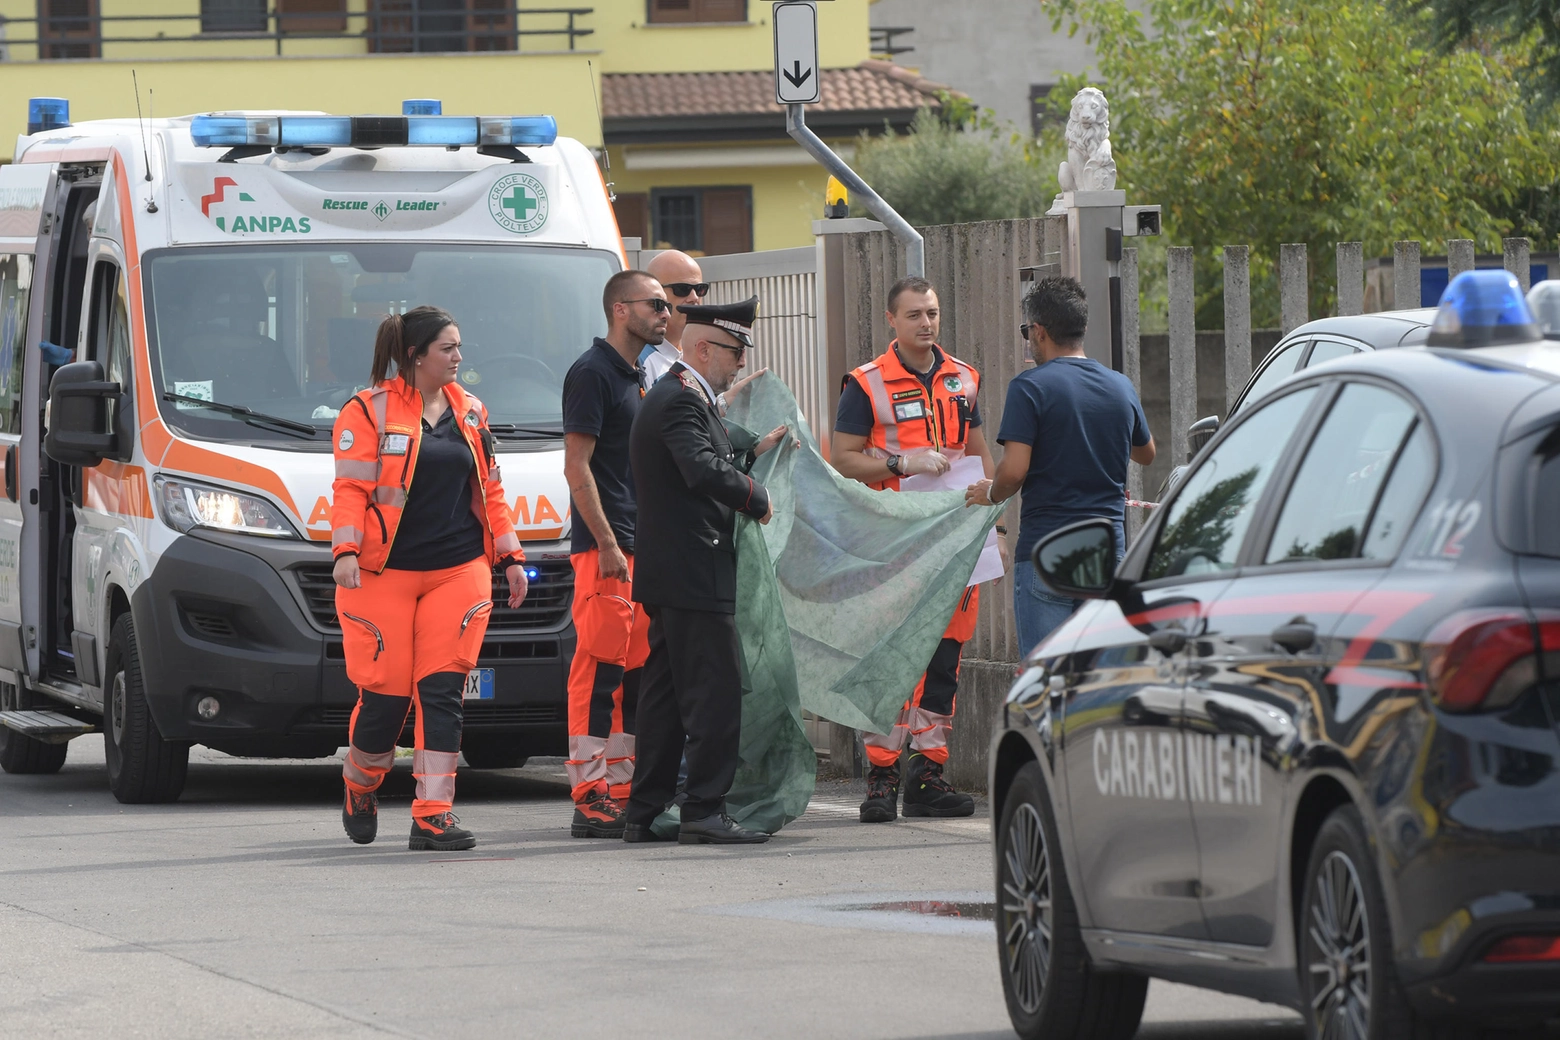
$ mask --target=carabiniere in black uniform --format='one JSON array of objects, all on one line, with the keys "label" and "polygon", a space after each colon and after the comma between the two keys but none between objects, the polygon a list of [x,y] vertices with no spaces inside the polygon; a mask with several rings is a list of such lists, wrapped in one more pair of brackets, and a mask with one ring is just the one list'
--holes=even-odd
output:
[{"label": "carabiniere in black uniform", "polygon": [[[741,711],[741,670],[735,617],[736,593],[735,517],[739,511],[759,520],[769,512],[769,495],[746,471],[754,462],[750,444],[735,449],[709,392],[696,373],[679,361],[647,393],[630,434],[630,454],[638,507],[633,598],[650,612],[649,657],[643,674],[638,715],[637,757],[626,821],[625,840],[651,840],[648,827],[673,799],[686,740],[687,779],[680,840],[768,840],[723,822],[725,796],[734,779],[738,760]],[[750,347],[757,298],[740,305],[680,307],[692,325],[713,325]],[[720,834],[702,839],[689,826],[703,821]]]}]

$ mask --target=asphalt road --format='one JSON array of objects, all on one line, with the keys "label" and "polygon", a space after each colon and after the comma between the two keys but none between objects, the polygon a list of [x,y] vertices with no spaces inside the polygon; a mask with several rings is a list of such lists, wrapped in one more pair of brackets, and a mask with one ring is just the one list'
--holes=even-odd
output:
[{"label": "asphalt road", "polygon": [[[196,749],[184,799],[171,806],[121,807],[106,791],[100,737],[76,740],[62,774],[52,777],[0,776],[0,1037],[288,1038],[599,1036],[606,1037],[882,1037],[1008,1038],[991,922],[924,912],[926,902],[976,904],[991,898],[987,820],[909,821],[865,828],[854,820],[858,795],[843,785],[822,783],[812,810],[765,846],[729,849],[572,840],[561,763],[541,761],[522,770],[461,773],[458,811],[481,841],[470,854],[410,853],[405,848],[410,792],[409,759],[399,761],[381,801],[381,840],[365,848],[348,843],[339,824],[339,760],[266,764]],[[1163,1040],[1301,1040],[1298,1016],[1280,1008],[1156,981],[1139,1037]]]}]

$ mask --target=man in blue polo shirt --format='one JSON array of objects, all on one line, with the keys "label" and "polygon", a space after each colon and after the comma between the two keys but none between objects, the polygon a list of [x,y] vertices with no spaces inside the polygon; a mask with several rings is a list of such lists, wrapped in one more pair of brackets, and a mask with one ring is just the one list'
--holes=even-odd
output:
[{"label": "man in blue polo shirt", "polygon": [[570,367],[563,384],[564,473],[569,486],[572,523],[571,562],[576,578],[571,612],[578,640],[568,676],[569,757],[565,765],[576,806],[570,835],[583,838],[620,838],[623,832],[622,810],[634,774],[635,716],[640,673],[648,653],[648,620],[630,599],[637,511],[629,457],[629,433],[644,395],[644,373],[637,360],[646,345],[660,343],[667,326],[669,306],[661,284],[643,271],[624,271],[611,276],[603,290],[603,305],[609,328]]},{"label": "man in blue polo shirt", "polygon": [[970,485],[965,498],[971,504],[1002,502],[1022,488],[1023,500],[1014,571],[1014,606],[1021,646],[1027,653],[1076,610],[1080,602],[1057,595],[1042,583],[1029,558],[1037,542],[1048,533],[1085,518],[1108,517],[1116,522],[1119,552],[1124,550],[1125,487],[1129,460],[1147,466],[1157,453],[1142,407],[1130,380],[1083,354],[1087,309],[1083,287],[1072,277],[1051,276],[1040,279],[1023,301],[1026,322],[1022,328],[1037,366],[1017,376],[1009,385],[998,441],[1005,447],[993,479]]}]

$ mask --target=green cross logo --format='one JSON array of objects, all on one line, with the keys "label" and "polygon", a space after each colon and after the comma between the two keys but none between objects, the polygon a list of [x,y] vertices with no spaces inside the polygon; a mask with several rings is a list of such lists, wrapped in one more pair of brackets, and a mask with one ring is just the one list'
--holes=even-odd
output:
[{"label": "green cross logo", "polygon": [[502,202],[503,207],[513,215],[515,220],[522,222],[528,219],[532,210],[538,208],[539,204],[534,197],[521,186],[516,186]]},{"label": "green cross logo", "polygon": [[489,196],[489,209],[494,221],[507,231],[518,234],[528,234],[539,230],[546,222],[549,211],[549,201],[546,188],[537,177],[522,173],[510,173],[499,177],[493,184]]}]

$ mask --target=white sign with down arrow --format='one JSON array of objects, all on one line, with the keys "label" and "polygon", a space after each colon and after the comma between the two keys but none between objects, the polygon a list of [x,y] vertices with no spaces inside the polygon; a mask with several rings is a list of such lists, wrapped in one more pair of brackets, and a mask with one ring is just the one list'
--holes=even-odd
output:
[{"label": "white sign with down arrow", "polygon": [[816,0],[793,0],[793,2],[776,3],[772,13],[775,49],[775,80],[777,101],[782,105],[818,103],[820,96],[817,20]]}]

